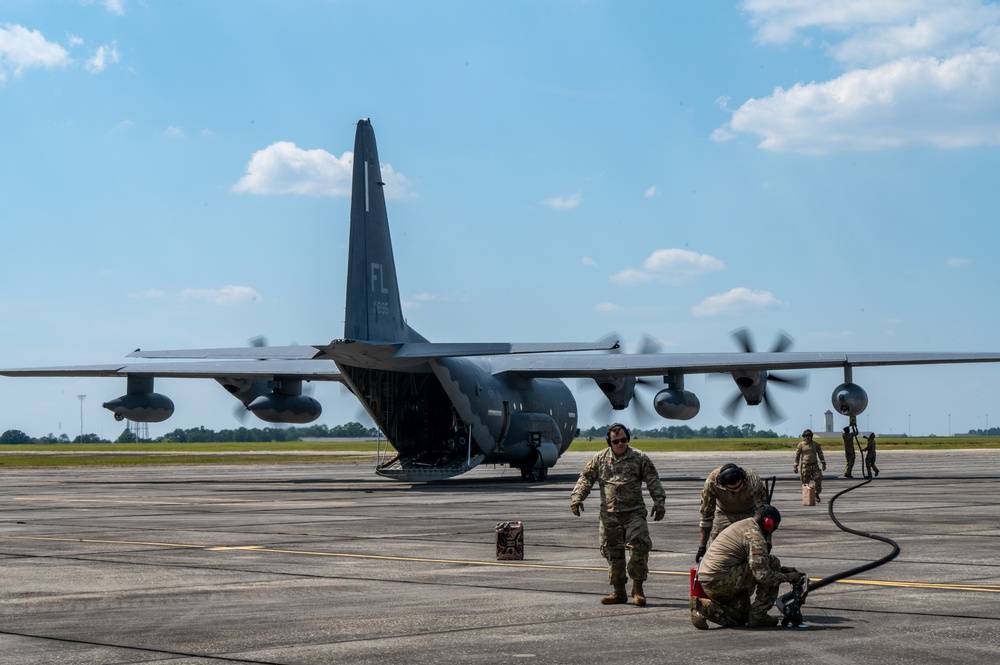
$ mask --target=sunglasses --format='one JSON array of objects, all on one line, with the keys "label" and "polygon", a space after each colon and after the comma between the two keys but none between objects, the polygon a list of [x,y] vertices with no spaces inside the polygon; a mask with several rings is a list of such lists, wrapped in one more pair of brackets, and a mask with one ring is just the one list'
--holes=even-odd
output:
[{"label": "sunglasses", "polygon": [[622,438],[612,438],[611,441],[612,444],[627,443],[628,439],[624,437],[620,437]]}]

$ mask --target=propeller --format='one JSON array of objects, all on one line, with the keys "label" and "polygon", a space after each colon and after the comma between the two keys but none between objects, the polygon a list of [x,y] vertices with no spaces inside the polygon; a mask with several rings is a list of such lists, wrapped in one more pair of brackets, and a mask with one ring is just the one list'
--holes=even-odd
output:
[{"label": "propeller", "polygon": [[[768,422],[775,423],[782,422],[787,418],[767,394],[767,383],[773,383],[801,390],[808,386],[808,373],[780,373],[757,370],[738,370],[730,373],[737,384],[738,390],[726,403],[723,408],[724,415],[731,421],[736,422],[736,416],[743,404],[763,404]],[[731,336],[742,352],[749,353],[756,353],[754,341],[750,329],[743,327],[732,332]],[[788,351],[795,343],[786,332],[778,330],[769,352],[778,353]]]},{"label": "propeller", "polygon": [[[233,416],[241,425],[245,424],[246,418],[249,411],[242,401],[233,406]],[[270,345],[265,335],[257,335],[246,340],[249,347],[256,348],[264,348]],[[312,397],[315,388],[310,382],[302,381],[301,395]],[[292,342],[291,346],[297,346],[296,342]],[[267,391],[261,391],[266,394]]]},{"label": "propeller", "polygon": [[[618,419],[614,412],[626,411],[639,427],[656,422],[657,418],[651,407],[653,395],[648,391],[660,389],[659,382],[653,378],[623,375],[591,379],[580,379],[579,385],[583,390],[592,391],[595,386],[602,392],[592,416],[601,424],[606,424]],[[650,335],[644,333],[639,348],[633,353],[644,354],[660,353],[663,345]],[[599,343],[610,343],[621,339],[620,335],[613,333],[600,338]],[[606,352],[612,354],[627,353],[620,344],[619,346]]]}]

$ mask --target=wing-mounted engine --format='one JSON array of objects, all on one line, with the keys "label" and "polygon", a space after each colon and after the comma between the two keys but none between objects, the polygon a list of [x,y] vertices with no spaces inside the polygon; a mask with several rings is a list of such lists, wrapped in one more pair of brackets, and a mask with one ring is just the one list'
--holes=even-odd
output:
[{"label": "wing-mounted engine", "polygon": [[[769,397],[767,387],[769,381],[792,388],[803,389],[808,386],[808,376],[804,374],[794,374],[771,372],[764,370],[735,370],[730,373],[737,387],[738,391],[722,409],[728,419],[735,422],[738,409],[742,403],[750,406],[763,405],[770,422],[781,422],[787,418]],[[755,346],[750,331],[745,327],[734,330],[731,336],[744,353],[755,353]],[[793,344],[792,338],[782,331],[778,331],[769,353],[781,353],[789,350]]]},{"label": "wing-mounted engine", "polygon": [[303,424],[315,421],[322,413],[321,404],[311,396],[303,395],[303,383],[301,379],[285,379],[272,380],[254,379],[218,379],[224,388],[244,404],[245,409],[266,422]]},{"label": "wing-mounted engine", "polygon": [[303,424],[315,421],[322,413],[321,404],[315,399],[302,393],[302,379],[283,379],[270,382],[273,386],[272,392],[259,396],[246,406],[247,410],[266,422]]},{"label": "wing-mounted engine", "polygon": [[127,419],[134,422],[161,422],[169,418],[174,413],[174,403],[164,395],[153,392],[154,377],[150,376],[128,375],[127,380],[127,394],[102,404],[103,407],[113,412],[116,421],[121,421]]}]

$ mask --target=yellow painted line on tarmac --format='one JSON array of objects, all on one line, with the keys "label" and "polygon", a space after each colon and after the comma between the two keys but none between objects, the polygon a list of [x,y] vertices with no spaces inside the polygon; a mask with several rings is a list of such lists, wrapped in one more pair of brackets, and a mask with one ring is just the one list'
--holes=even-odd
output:
[{"label": "yellow painted line on tarmac", "polygon": [[[149,541],[125,541],[117,540],[30,536],[0,536],[0,539],[19,540],[30,540],[83,543],[155,546],[174,548],[197,549],[208,551],[245,551],[339,558],[427,563],[493,567],[591,571],[607,571],[605,566],[599,567],[530,563],[515,561],[487,561],[398,556],[269,548],[261,546],[213,546],[194,544],[184,544]],[[1000,585],[958,584],[852,579],[844,579],[834,583],[907,588],[1000,593]],[[670,575],[689,577],[689,571],[671,571],[649,570],[650,575]],[[821,578],[809,578],[816,581]]]},{"label": "yellow painted line on tarmac", "polygon": [[115,498],[105,497],[77,499],[45,496],[37,497],[14,497],[13,501],[34,501],[38,502],[49,501],[61,504],[78,503],[102,503],[119,504],[183,506],[191,505],[204,506],[240,506],[264,504],[278,506],[289,505],[299,507],[306,505],[332,506],[337,505],[356,505],[357,501],[315,501],[308,503],[289,501],[281,501],[275,502],[257,499],[228,499],[224,501],[215,501],[202,497],[193,497],[184,501],[178,500],[165,500],[147,501],[124,498]]}]

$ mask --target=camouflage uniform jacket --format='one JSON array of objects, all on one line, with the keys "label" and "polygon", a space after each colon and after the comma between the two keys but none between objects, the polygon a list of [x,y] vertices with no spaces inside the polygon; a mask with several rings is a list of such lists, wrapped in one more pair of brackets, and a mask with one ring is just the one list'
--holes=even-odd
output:
[{"label": "camouflage uniform jacket", "polygon": [[810,442],[804,440],[799,442],[796,450],[795,457],[794,466],[799,467],[800,459],[803,466],[810,464],[815,465],[821,462],[825,465],[825,460],[822,448],[819,443],[814,440]]},{"label": "camouflage uniform jacket", "polygon": [[718,482],[719,468],[709,474],[701,493],[700,515],[701,519],[699,526],[703,528],[712,528],[716,509],[723,513],[731,523],[751,515],[758,507],[767,503],[767,490],[765,484],[753,470],[744,468],[745,479],[742,488],[736,492],[732,492]]},{"label": "camouflage uniform jacket", "polygon": [[709,547],[699,566],[698,577],[702,582],[708,582],[728,577],[739,566],[748,564],[751,572],[758,582],[770,586],[776,586],[787,581],[786,575],[777,570],[781,565],[772,567],[771,563],[773,558],[768,552],[764,535],[756,521],[751,517],[739,521],[724,529]]},{"label": "camouflage uniform jacket", "polygon": [[654,465],[645,453],[630,447],[621,457],[616,457],[610,447],[598,453],[586,465],[572,492],[572,499],[582,501],[588,496],[595,481],[599,484],[601,496],[601,512],[624,512],[645,508],[641,485],[644,481],[655,506],[663,506],[665,502],[665,493]]}]

